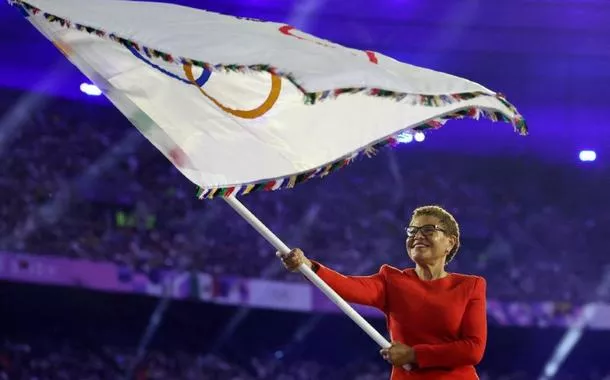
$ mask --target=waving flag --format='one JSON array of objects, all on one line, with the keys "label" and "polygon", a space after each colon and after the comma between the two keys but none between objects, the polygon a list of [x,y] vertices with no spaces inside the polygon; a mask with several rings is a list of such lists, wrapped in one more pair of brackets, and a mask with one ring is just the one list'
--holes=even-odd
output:
[{"label": "waving flag", "polygon": [[403,63],[378,53],[351,49],[299,31],[288,25],[234,17],[162,3],[108,0],[9,0],[48,38],[105,93],[132,122],[187,178],[201,188],[201,198],[291,187],[310,178],[323,176],[348,164],[361,154],[370,154],[380,147],[394,144],[400,132],[440,127],[447,119],[485,117],[512,123],[519,133],[527,133],[525,122],[514,107],[500,95],[469,80]]},{"label": "waving flag", "polygon": [[[402,63],[375,52],[354,50],[301,32],[288,25],[231,17],[169,4],[110,0],[9,0],[39,31],[53,42],[75,66],[91,79],[123,114],[190,180],[199,186],[201,199],[220,196],[283,255],[291,250],[245,207],[234,196],[260,190],[273,190],[293,186],[310,178],[323,176],[348,164],[361,154],[372,154],[379,147],[394,144],[399,133],[440,127],[447,119],[482,116],[512,123],[518,133],[527,134],[525,122],[514,107],[500,95],[468,80]],[[298,269],[384,349],[391,344],[341,298],[306,265],[302,264]]]}]

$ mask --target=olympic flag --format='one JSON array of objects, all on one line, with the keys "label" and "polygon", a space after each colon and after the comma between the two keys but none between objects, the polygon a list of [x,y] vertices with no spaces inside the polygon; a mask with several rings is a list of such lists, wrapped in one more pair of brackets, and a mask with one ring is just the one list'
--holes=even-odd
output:
[{"label": "olympic flag", "polygon": [[106,93],[114,91],[135,107],[125,114],[155,146],[190,180],[202,189],[202,198],[291,187],[309,178],[324,175],[348,164],[358,155],[395,142],[397,134],[405,130],[437,128],[447,119],[485,116],[492,119],[512,122],[519,133],[526,133],[525,123],[514,107],[498,94],[468,80],[399,62],[379,53],[351,49],[301,32],[287,25],[233,17],[164,3],[108,0],[9,0],[76,64],[76,59],[93,69],[86,75]]}]

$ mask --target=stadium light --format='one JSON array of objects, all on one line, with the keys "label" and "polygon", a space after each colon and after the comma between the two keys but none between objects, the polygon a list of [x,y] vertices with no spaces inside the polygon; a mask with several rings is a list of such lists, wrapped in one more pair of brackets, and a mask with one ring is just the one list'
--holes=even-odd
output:
[{"label": "stadium light", "polygon": [[579,159],[584,162],[591,162],[596,160],[596,152],[591,150],[581,150],[579,154]]},{"label": "stadium light", "polygon": [[102,93],[100,89],[96,86],[92,84],[86,83],[82,83],[80,86],[80,90],[84,93],[91,96],[100,96]]}]

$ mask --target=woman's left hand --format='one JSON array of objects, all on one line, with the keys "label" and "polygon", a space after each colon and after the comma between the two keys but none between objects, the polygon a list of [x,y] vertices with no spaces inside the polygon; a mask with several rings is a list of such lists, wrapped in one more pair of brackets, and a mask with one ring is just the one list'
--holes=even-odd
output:
[{"label": "woman's left hand", "polygon": [[390,347],[380,350],[380,353],[384,359],[394,366],[401,367],[407,364],[415,363],[415,352],[413,348],[399,342],[392,342]]}]

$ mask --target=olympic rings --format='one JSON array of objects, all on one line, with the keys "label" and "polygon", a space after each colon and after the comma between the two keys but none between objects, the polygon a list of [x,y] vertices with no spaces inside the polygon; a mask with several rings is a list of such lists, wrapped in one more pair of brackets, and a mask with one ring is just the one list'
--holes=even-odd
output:
[{"label": "olympic rings", "polygon": [[[183,82],[190,85],[192,82],[183,78],[151,62],[143,56],[134,48],[130,46],[126,46],[129,51],[135,56],[142,61],[148,65],[173,78]],[[198,86],[201,87],[208,81],[211,75],[210,71],[204,69],[202,73],[199,78],[195,81]]]},{"label": "olympic rings", "polygon": [[207,82],[211,75],[210,71],[204,69],[201,75],[195,79],[192,69],[192,65],[186,64],[183,65],[183,70],[187,79],[181,77],[151,62],[143,56],[135,49],[128,45],[127,48],[135,57],[164,74],[174,79],[190,85],[195,85],[204,96],[225,112],[238,117],[246,119],[254,119],[263,115],[271,109],[279,97],[281,90],[281,78],[276,75],[271,74],[271,89],[268,96],[260,106],[250,110],[238,110],[227,107],[210,95],[205,92],[202,88]]},{"label": "olympic rings", "polygon": [[[322,46],[331,48],[335,48],[335,46],[330,45],[320,41],[316,41],[305,38],[292,33],[292,31],[297,29],[293,26],[287,25],[282,25],[278,29],[282,34],[296,38],[302,40],[315,43]],[[375,53],[372,51],[366,50],[368,51],[364,51],[366,54],[368,59],[371,63],[378,64],[378,59]]]},{"label": "olympic rings", "polygon": [[284,25],[279,28],[279,30],[281,33],[298,39],[307,41],[312,42],[325,47],[334,48],[334,46],[325,43],[320,41],[315,41],[307,39],[303,37],[301,37],[292,33],[292,29],[293,30],[297,29],[293,26],[288,25]]},{"label": "olympic rings", "polygon": [[183,69],[186,76],[189,80],[191,84],[196,85],[199,90],[202,94],[225,112],[238,117],[246,119],[254,119],[263,115],[271,109],[278,99],[281,91],[281,79],[278,75],[271,74],[271,89],[265,101],[259,106],[250,110],[238,110],[227,107],[205,92],[198,84],[194,77],[192,70],[192,65],[188,64],[184,64]]}]

